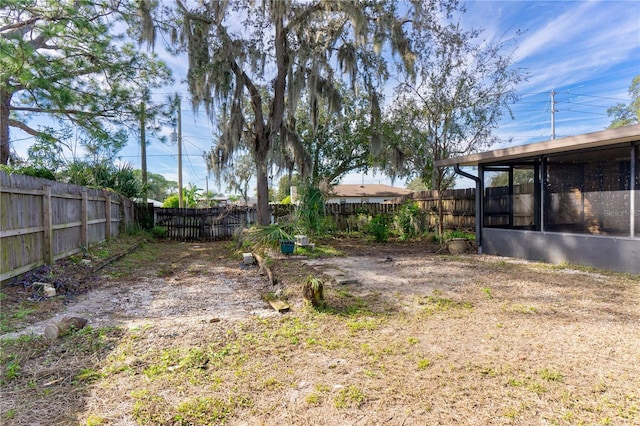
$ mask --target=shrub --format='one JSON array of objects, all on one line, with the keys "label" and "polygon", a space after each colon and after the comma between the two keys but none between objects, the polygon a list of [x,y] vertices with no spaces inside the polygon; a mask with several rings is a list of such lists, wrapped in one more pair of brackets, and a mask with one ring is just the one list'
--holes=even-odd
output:
[{"label": "shrub", "polygon": [[322,227],[324,222],[325,214],[325,205],[322,193],[318,187],[310,186],[305,186],[300,189],[300,202],[296,210],[295,215],[298,226],[308,234],[319,234],[323,233]]},{"label": "shrub", "polygon": [[38,178],[42,178],[55,181],[56,177],[54,173],[50,170],[33,166],[15,167],[4,165],[0,165],[0,170],[10,174],[12,173],[15,174],[24,175]]},{"label": "shrub", "polygon": [[171,195],[164,200],[162,208],[178,208],[179,206],[179,196],[177,195]]},{"label": "shrub", "polygon": [[446,232],[444,236],[444,240],[448,240],[456,238],[463,238],[472,241],[476,240],[475,239],[475,234],[461,230],[453,230]]},{"label": "shrub", "polygon": [[404,240],[414,238],[422,234],[425,227],[425,214],[415,202],[405,202],[397,212],[394,218],[394,223],[399,235],[400,240]]},{"label": "shrub", "polygon": [[379,214],[373,218],[369,224],[368,229],[368,233],[373,236],[376,242],[386,242],[389,237],[389,228],[387,216]]},{"label": "shrub", "polygon": [[288,195],[283,199],[281,200],[280,204],[288,205],[293,203],[291,201],[291,197],[292,196]]},{"label": "shrub", "polygon": [[165,238],[167,234],[166,228],[158,226],[155,226],[149,231],[154,238]]}]

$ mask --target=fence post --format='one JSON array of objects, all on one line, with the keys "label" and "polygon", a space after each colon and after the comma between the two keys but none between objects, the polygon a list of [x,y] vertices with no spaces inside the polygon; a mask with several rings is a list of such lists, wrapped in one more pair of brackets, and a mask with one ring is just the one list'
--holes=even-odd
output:
[{"label": "fence post", "polygon": [[53,250],[53,234],[51,200],[51,185],[43,185],[43,198],[42,202],[43,206],[43,258],[45,263],[51,265],[53,264],[53,259],[54,255]]},{"label": "fence post", "polygon": [[105,192],[105,216],[106,220],[105,231],[105,239],[110,241],[111,237],[111,222],[112,218],[111,213],[111,195],[109,192]]},{"label": "fence post", "polygon": [[88,195],[86,190],[82,190],[81,213],[81,243],[85,248],[89,248],[88,235]]}]

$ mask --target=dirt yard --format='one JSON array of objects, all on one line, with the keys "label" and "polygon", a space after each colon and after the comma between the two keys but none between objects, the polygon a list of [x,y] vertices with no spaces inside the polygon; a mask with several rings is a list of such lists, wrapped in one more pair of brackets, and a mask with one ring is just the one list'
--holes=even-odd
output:
[{"label": "dirt yard", "polygon": [[[241,253],[228,243],[147,243],[96,273],[75,274],[78,295],[71,300],[62,296],[44,301],[25,301],[22,286],[2,288],[3,318],[0,423],[8,425],[279,425],[384,425],[591,424],[640,425],[640,277],[475,255],[450,256],[425,242],[377,244],[352,239],[322,242],[343,251],[341,256],[273,257],[267,261],[278,282],[272,286],[255,265],[243,266]],[[88,326],[52,341],[41,336],[46,325],[60,321],[65,316],[88,318]],[[326,307],[317,309],[304,305],[300,285],[309,276],[323,278]],[[278,314],[263,298],[268,294],[286,301],[291,309]]]}]

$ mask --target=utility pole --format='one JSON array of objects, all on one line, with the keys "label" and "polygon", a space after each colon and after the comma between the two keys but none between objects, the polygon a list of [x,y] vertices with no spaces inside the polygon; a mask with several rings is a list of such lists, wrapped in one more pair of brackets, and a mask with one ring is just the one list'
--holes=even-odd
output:
[{"label": "utility pole", "polygon": [[142,202],[146,208],[148,200],[147,197],[147,172],[146,139],[146,135],[145,131],[146,125],[146,113],[145,100],[143,100],[140,105],[140,133],[141,155],[141,175],[143,188],[142,193]]},{"label": "utility pole", "polygon": [[183,195],[182,172],[182,141],[181,118],[181,100],[179,96],[177,96],[178,108],[178,121],[177,125],[178,127],[177,131],[178,157],[178,190],[179,204],[179,208],[184,208]]},{"label": "utility pole", "polygon": [[208,173],[205,177],[206,181],[206,188],[205,192],[206,196],[205,198],[206,202],[206,207],[209,208],[211,207],[210,203],[209,194],[208,177]]},{"label": "utility pole", "polygon": [[555,111],[556,113],[555,106],[555,99],[554,96],[558,93],[553,90],[552,90],[550,94],[551,94],[551,139],[554,140],[555,138]]}]

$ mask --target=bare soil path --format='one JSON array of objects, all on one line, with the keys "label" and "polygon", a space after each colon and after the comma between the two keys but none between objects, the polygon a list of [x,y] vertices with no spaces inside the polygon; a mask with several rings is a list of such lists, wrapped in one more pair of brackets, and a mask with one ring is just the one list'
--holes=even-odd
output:
[{"label": "bare soil path", "polygon": [[42,335],[46,325],[60,321],[64,317],[77,316],[88,319],[91,326],[98,327],[116,326],[133,327],[150,322],[163,328],[195,328],[213,321],[245,318],[252,315],[263,316],[275,315],[260,296],[268,291],[264,278],[257,273],[256,267],[242,267],[241,263],[228,257],[226,252],[218,250],[226,243],[210,244],[160,243],[140,258],[135,252],[121,262],[101,270],[99,275],[89,278],[91,290],[78,296],[62,307],[54,305],[50,315],[15,332],[3,334],[0,338],[8,339],[30,334]]}]

